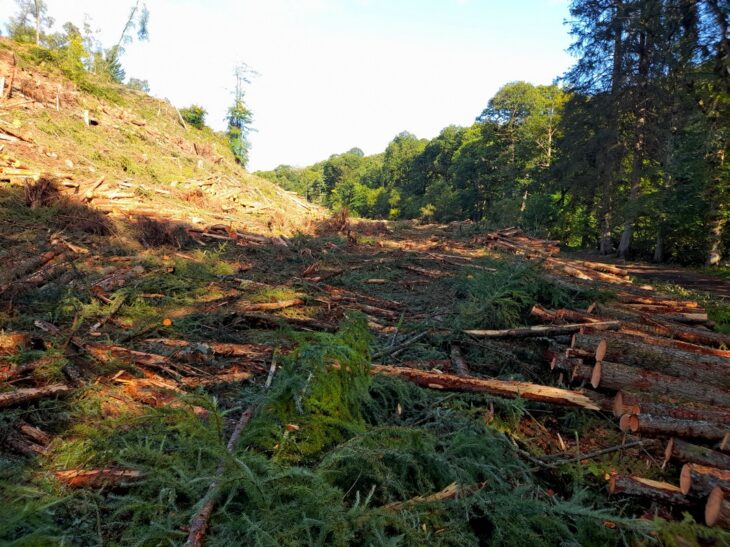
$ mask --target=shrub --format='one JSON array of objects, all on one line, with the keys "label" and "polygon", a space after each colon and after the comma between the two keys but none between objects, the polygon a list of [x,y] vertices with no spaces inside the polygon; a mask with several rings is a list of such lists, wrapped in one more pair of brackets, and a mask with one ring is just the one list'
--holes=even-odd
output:
[{"label": "shrub", "polygon": [[207,113],[201,106],[195,104],[186,108],[180,109],[180,113],[185,122],[197,129],[203,129],[205,126],[205,117]]}]

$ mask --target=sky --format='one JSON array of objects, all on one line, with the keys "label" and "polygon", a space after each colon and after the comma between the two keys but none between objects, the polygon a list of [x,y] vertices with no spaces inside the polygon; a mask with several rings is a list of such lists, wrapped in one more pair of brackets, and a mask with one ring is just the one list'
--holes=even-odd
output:
[{"label": "sky", "polygon": [[[405,130],[430,139],[448,125],[470,125],[486,106],[490,97],[505,83],[518,80],[548,85],[572,64],[566,50],[571,41],[563,21],[568,17],[568,0],[148,0],[150,41],[130,44],[122,60],[127,76],[148,80],[153,95],[170,100],[175,106],[201,105],[208,111],[207,123],[217,129],[224,129],[226,109],[233,103],[234,67],[244,61],[259,73],[247,88],[246,101],[254,116],[249,171],[271,169],[280,164],[305,166],[358,146],[367,154],[382,152],[395,135]],[[80,26],[88,14],[101,42],[108,47],[116,43],[134,0],[46,0],[57,27],[69,20]],[[15,0],[0,0],[0,25],[16,11]]]}]

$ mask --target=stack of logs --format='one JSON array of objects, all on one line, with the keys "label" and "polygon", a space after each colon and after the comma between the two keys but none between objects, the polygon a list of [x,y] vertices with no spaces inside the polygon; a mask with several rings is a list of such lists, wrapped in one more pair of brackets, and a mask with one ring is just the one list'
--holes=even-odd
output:
[{"label": "stack of logs", "polygon": [[[608,488],[610,492],[642,496],[670,506],[693,506],[704,503],[706,524],[730,528],[730,336],[712,331],[707,314],[697,302],[657,293],[650,287],[632,286],[627,271],[615,265],[554,258],[554,242],[530,239],[519,235],[515,228],[487,235],[487,245],[542,261],[558,282],[573,287],[593,287],[610,290],[614,295],[610,303],[594,304],[583,310],[566,309],[548,310],[536,304],[531,315],[543,325],[517,331],[537,330],[552,338],[545,358],[564,383],[587,388],[587,392],[603,409],[614,414],[623,432],[667,439],[663,465],[671,461],[683,464],[678,485],[627,475],[611,475]],[[568,339],[565,332],[574,332]],[[567,282],[565,276],[576,278]]]}]

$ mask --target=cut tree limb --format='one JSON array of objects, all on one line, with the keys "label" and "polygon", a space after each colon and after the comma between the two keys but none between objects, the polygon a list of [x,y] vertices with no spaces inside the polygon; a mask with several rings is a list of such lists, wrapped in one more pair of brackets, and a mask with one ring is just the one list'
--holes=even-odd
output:
[{"label": "cut tree limb", "polygon": [[543,325],[528,327],[498,330],[466,330],[465,333],[475,337],[485,338],[522,337],[540,337],[569,334],[579,332],[583,327],[588,326],[597,329],[605,330],[618,329],[620,325],[619,321],[603,321],[605,322],[587,323],[581,323],[549,326]]},{"label": "cut tree limb", "polygon": [[0,393],[0,409],[25,403],[42,398],[60,394],[68,393],[72,388],[65,384],[52,384],[47,386],[35,388],[21,388],[11,391]]},{"label": "cut tree limb", "polygon": [[423,387],[447,390],[479,392],[510,398],[520,397],[529,400],[565,406],[581,408],[592,410],[601,410],[597,404],[584,394],[569,390],[524,382],[500,380],[489,378],[464,377],[450,374],[444,374],[410,368],[373,365],[371,369],[371,373],[403,378]]},{"label": "cut tree limb", "polygon": [[54,476],[60,481],[70,488],[98,488],[114,486],[115,487],[124,486],[130,483],[141,479],[144,476],[140,470],[111,467],[89,470],[77,469],[72,469],[53,472]]},{"label": "cut tree limb", "polygon": [[691,501],[683,494],[680,488],[667,482],[657,481],[636,476],[620,475],[614,474],[609,478],[608,489],[610,494],[623,494],[642,497],[672,505],[690,505]]}]

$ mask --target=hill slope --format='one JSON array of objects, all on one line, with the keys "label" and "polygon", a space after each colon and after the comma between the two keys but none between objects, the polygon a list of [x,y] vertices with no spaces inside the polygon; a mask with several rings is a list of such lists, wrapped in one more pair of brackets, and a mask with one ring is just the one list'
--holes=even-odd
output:
[{"label": "hill slope", "polygon": [[167,102],[123,86],[96,82],[89,76],[78,85],[68,79],[43,54],[41,49],[0,39],[0,78],[5,78],[5,92],[0,119],[0,143],[5,147],[0,153],[0,177],[7,182],[21,182],[24,177],[45,174],[62,180],[65,191],[82,196],[95,186],[92,206],[119,214],[160,216],[199,225],[223,223],[233,228],[287,235],[303,227],[307,220],[318,214],[316,209],[270,182],[247,173],[234,160],[224,136],[207,128],[200,130],[185,125],[176,109]]}]

